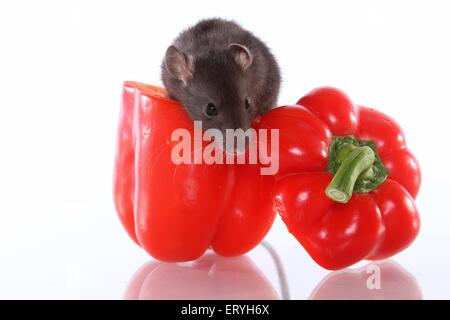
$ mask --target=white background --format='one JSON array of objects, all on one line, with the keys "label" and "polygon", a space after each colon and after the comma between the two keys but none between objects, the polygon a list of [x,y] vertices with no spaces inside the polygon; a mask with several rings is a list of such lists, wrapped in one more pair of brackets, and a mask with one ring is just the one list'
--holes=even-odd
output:
[{"label": "white background", "polygon": [[[283,82],[279,105],[290,104],[313,88],[322,85],[333,85],[346,91],[356,102],[382,110],[398,120],[405,130],[409,145],[420,161],[423,171],[423,185],[417,201],[421,211],[422,229],[418,239],[409,249],[393,258],[415,277],[425,298],[450,298],[450,251],[450,211],[448,207],[449,175],[450,41],[450,7],[446,1],[125,1],[4,1],[0,4],[0,298],[122,298],[127,284],[135,271],[150,258],[129,240],[116,218],[112,203],[111,186],[115,138],[122,81],[131,80],[160,85],[160,63],[166,48],[179,31],[201,18],[216,16],[234,19],[263,39],[272,49],[282,69]],[[277,249],[285,268],[292,298],[307,299],[316,285],[328,272],[317,266],[278,221],[266,239]],[[277,290],[276,270],[264,249],[258,248],[249,254]]]}]

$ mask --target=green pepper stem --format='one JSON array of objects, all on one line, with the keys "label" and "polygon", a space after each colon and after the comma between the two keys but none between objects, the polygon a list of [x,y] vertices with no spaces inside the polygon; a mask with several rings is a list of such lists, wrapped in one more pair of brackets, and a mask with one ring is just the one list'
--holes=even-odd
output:
[{"label": "green pepper stem", "polygon": [[371,167],[375,160],[375,153],[371,148],[367,146],[356,147],[346,155],[340,166],[326,190],[326,195],[334,201],[342,203],[347,203],[351,198],[355,184],[359,176]]}]

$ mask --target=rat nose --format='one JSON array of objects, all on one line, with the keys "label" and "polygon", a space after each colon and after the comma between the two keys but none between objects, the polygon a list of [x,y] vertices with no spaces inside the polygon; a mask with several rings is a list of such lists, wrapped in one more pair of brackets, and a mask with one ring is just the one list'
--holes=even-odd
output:
[{"label": "rat nose", "polygon": [[227,128],[223,128],[222,131],[224,135],[224,140],[226,151],[230,153],[240,154],[245,152],[254,138],[254,131],[250,130],[250,125],[246,125],[243,127],[238,127],[233,129]]},{"label": "rat nose", "polygon": [[248,138],[245,138],[244,142],[240,144],[236,144],[234,147],[234,153],[236,154],[240,154],[245,153],[248,148],[250,144],[250,143]]}]

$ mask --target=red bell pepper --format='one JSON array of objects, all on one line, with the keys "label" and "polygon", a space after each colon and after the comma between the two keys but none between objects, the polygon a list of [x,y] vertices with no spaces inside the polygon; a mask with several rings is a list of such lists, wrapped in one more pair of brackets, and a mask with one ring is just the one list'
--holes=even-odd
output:
[{"label": "red bell pepper", "polygon": [[115,205],[120,219],[131,238],[151,255],[159,260],[172,262],[193,260],[200,256],[210,247],[219,254],[225,256],[234,256],[243,254],[257,245],[269,230],[276,214],[272,209],[272,199],[267,192],[273,184],[273,176],[260,176],[258,166],[242,164],[238,165],[210,164],[175,164],[171,158],[171,150],[177,142],[171,141],[171,135],[175,129],[185,128],[193,135],[194,124],[182,107],[176,101],[168,99],[164,89],[127,81],[124,86],[119,128],[115,167],[114,192]]},{"label": "red bell pepper", "polygon": [[299,100],[298,105],[277,108],[266,115],[258,125],[262,127],[280,128],[280,175],[290,174],[278,180],[275,194],[274,207],[292,233],[317,263],[328,269],[341,269],[364,259],[377,260],[392,256],[408,246],[416,237],[420,225],[418,212],[414,201],[420,186],[420,170],[417,160],[407,148],[402,130],[394,120],[376,110],[354,105],[344,93],[334,88],[318,88]]}]

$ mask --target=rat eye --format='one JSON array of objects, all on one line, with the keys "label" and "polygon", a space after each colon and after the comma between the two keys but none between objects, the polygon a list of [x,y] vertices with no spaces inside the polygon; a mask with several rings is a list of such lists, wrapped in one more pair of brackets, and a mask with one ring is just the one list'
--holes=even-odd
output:
[{"label": "rat eye", "polygon": [[218,112],[216,107],[213,102],[212,104],[211,102],[207,104],[205,109],[205,113],[209,116],[215,116],[219,113]]},{"label": "rat eye", "polygon": [[249,97],[246,97],[245,100],[245,109],[248,110],[251,106],[251,101]]}]

